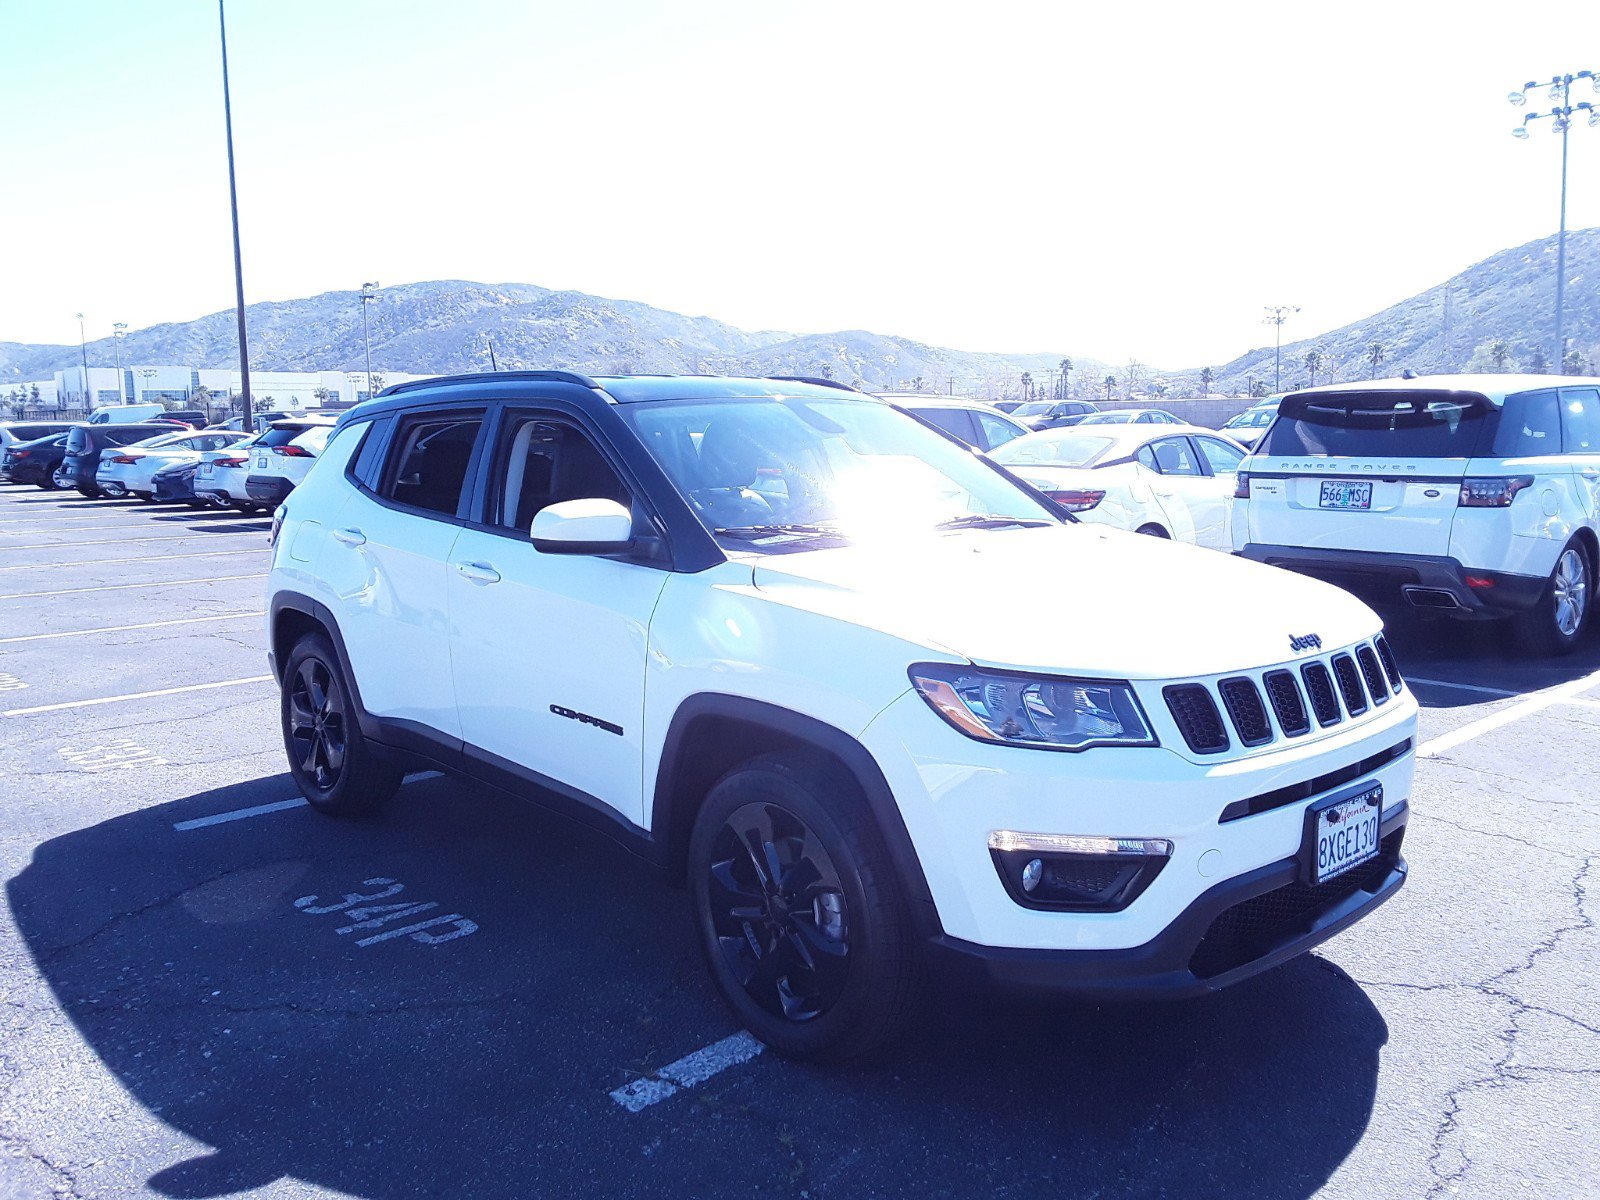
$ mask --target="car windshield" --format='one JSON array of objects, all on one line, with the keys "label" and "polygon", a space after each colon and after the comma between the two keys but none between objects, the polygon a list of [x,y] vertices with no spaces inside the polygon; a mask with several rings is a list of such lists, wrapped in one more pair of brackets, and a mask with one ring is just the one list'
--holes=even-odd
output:
[{"label": "car windshield", "polygon": [[1005,465],[1052,465],[1068,467],[1085,467],[1098,459],[1115,442],[1112,438],[1075,432],[1036,434],[1021,438],[993,451],[990,457]]},{"label": "car windshield", "polygon": [[855,539],[898,536],[943,527],[1058,523],[1061,519],[986,462],[893,407],[876,401],[811,397],[774,397],[759,399],[644,403],[622,406],[644,444],[708,527],[727,537],[746,540],[784,534],[836,534]]}]

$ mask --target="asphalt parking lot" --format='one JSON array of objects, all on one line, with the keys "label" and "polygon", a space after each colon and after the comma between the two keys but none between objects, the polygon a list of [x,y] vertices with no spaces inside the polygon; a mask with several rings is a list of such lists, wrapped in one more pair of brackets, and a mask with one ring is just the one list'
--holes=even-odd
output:
[{"label": "asphalt parking lot", "polygon": [[0,499],[0,863],[0,1197],[70,1196],[977,1196],[1595,1196],[1600,1187],[1600,635],[1568,661],[1523,663],[1494,629],[1393,619],[1390,638],[1423,708],[1406,888],[1383,910],[1312,954],[1209,1000],[1166,1006],[1103,1008],[941,994],[938,1019],[891,1065],[826,1071],[758,1053],[714,995],[690,939],[686,897],[603,838],[490,792],[432,775],[414,777],[377,820],[322,819],[297,802],[284,766],[261,632],[267,519],[1,487]]}]

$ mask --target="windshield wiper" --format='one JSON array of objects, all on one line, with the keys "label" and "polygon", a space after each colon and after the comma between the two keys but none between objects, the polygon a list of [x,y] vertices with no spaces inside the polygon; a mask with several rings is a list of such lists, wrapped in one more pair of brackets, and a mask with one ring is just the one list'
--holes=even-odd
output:
[{"label": "windshield wiper", "polygon": [[813,524],[797,523],[776,523],[725,527],[716,527],[714,533],[747,539],[788,534],[803,534],[820,535],[837,534],[838,530],[832,527]]},{"label": "windshield wiper", "polygon": [[1052,523],[1041,519],[1010,517],[994,514],[971,514],[939,522],[934,528],[941,529],[1025,527],[1035,527],[1046,526]]}]

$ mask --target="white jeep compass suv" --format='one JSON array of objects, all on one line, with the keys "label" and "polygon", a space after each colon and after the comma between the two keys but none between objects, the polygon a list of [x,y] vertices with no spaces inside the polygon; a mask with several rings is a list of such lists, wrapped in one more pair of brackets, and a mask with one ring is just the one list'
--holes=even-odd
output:
[{"label": "white jeep compass suv", "polygon": [[1578,643],[1590,616],[1600,551],[1600,380],[1539,375],[1432,376],[1338,385],[1291,394],[1282,401],[1277,419],[1238,474],[1231,525],[1237,553],[1342,584],[1373,598],[1403,599],[1418,608],[1462,618],[1510,619],[1523,646],[1537,653],[1566,653]]},{"label": "white jeep compass suv", "polygon": [[[426,763],[528,795],[612,834],[687,882],[710,973],[741,1023],[786,1054],[844,1058],[872,1049],[904,1025],[924,966],[940,962],[1004,983],[1102,995],[1201,995],[1285,961],[1363,917],[1402,886],[1416,707],[1370,609],[1335,587],[1224,555],[1079,522],[965,446],[885,402],[826,380],[602,377],[551,371],[467,376],[399,385],[344,415],[319,460],[274,516],[269,631],[289,767],[311,805],[332,815],[368,811],[393,795],[407,767]],[[994,596],[1052,597],[1055,620],[1021,626],[994,617]]]}]

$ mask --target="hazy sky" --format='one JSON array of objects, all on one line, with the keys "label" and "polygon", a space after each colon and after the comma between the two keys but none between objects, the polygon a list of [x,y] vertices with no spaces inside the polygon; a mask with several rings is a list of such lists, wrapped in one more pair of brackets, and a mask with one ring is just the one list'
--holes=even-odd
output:
[{"label": "hazy sky", "polygon": [[[251,302],[435,278],[528,282],[638,300],[749,327],[808,332],[859,327],[964,349],[1065,352],[1174,367],[1221,361],[1269,340],[1262,305],[1301,304],[1287,339],[1336,327],[1436,283],[1473,262],[1556,229],[1559,141],[1546,130],[1517,142],[1506,92],[1527,79],[1600,66],[1600,6],[1448,3],[937,3],[609,0],[230,0],[229,15],[247,294]],[[76,342],[79,309],[93,337],[233,305],[215,4],[200,0],[0,0],[0,340]],[[1574,127],[1569,224],[1600,225],[1600,129]]]}]

